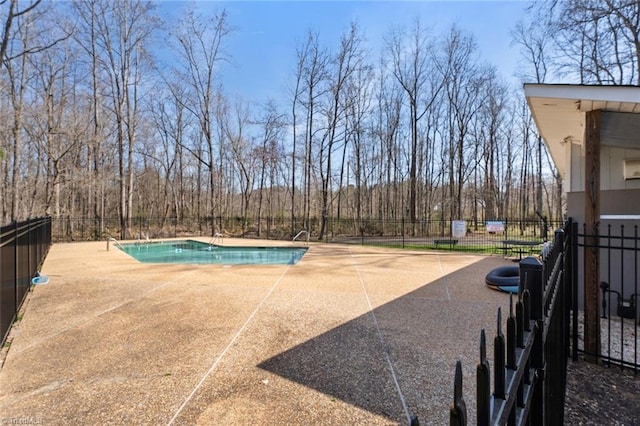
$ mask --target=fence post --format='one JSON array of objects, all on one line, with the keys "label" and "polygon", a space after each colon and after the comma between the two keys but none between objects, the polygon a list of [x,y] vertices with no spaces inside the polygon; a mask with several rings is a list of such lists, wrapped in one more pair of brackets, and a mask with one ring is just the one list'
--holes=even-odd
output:
[{"label": "fence post", "polygon": [[18,246],[19,248],[18,237],[18,233],[19,225],[18,221],[14,221],[14,238],[13,242],[14,254],[14,271],[13,288],[14,294],[13,292],[15,307],[15,312],[17,312],[19,305],[18,277],[19,271],[19,253]]},{"label": "fence post", "polygon": [[523,325],[524,331],[529,332],[531,331],[531,322],[530,324],[531,317],[530,296],[530,292],[526,289],[522,289],[521,285],[521,297],[523,308],[523,313],[524,321]]},{"label": "fence post", "polygon": [[573,314],[572,317],[572,357],[573,361],[578,361],[578,320],[577,316],[578,306],[578,281],[577,277],[578,259],[578,223],[571,220],[570,224],[571,228],[570,235],[571,257],[570,261],[571,265],[570,269],[571,283],[571,305]]},{"label": "fence post", "polygon": [[535,321],[536,325],[534,329],[535,336],[530,361],[537,377],[534,387],[533,392],[531,411],[531,424],[536,425],[542,425],[545,418],[544,411],[544,356],[544,343],[542,339],[544,332],[544,308],[543,297],[544,293],[543,274],[543,265],[538,258],[531,257],[527,257],[520,262],[520,286],[529,291],[530,314],[530,318]]},{"label": "fence post", "polygon": [[525,330],[524,317],[524,305],[521,297],[520,300],[516,304],[516,323],[517,329],[516,327],[517,347],[520,348],[524,348],[524,334]]},{"label": "fence post", "polygon": [[521,261],[519,266],[520,274],[520,283],[522,288],[529,290],[530,300],[530,316],[532,320],[539,321],[543,316],[543,284],[542,279],[543,265],[540,260],[534,257],[527,257]]},{"label": "fence post", "polygon": [[571,330],[570,315],[573,301],[572,290],[572,286],[574,270],[572,268],[572,263],[574,255],[575,255],[573,250],[572,219],[568,218],[564,226],[564,240],[562,241],[564,254],[563,264],[564,274],[564,300],[565,304],[564,311],[565,316],[564,323],[565,321],[566,351],[567,357],[569,353]]},{"label": "fence post", "polygon": [[34,235],[37,231],[37,224],[34,228],[34,223],[38,224],[37,223],[37,220],[29,219],[29,230],[27,236],[27,269],[31,274],[34,269],[33,260],[34,256],[33,249],[33,239]]},{"label": "fence post", "polygon": [[[559,275],[564,273],[565,261],[565,230],[557,229],[554,235],[554,248],[555,256],[551,260],[555,264],[549,264],[549,268],[554,270],[549,276],[547,285],[554,286],[555,300],[546,301],[546,313],[548,328],[545,332],[546,336],[544,343],[544,365],[545,369],[544,390],[544,424],[562,424],[564,416],[564,406],[566,386],[566,379],[568,352],[568,336],[567,332],[568,322],[568,307],[566,301],[566,289],[563,287],[566,283],[564,276]],[[559,272],[556,268],[560,268]]]},{"label": "fence post", "polygon": [[509,240],[509,223],[508,219],[505,219],[505,240]]}]

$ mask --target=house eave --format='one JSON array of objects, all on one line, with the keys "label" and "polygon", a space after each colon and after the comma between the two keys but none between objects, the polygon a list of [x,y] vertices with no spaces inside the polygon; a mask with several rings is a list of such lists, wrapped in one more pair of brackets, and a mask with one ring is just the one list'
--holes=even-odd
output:
[{"label": "house eave", "polygon": [[[543,139],[559,172],[564,175],[567,169],[568,154],[567,144],[583,144],[585,119],[585,113],[589,111],[598,110],[611,113],[622,113],[640,114],[640,87],[634,86],[610,86],[534,84],[526,83],[524,87],[526,99],[539,133]],[[636,140],[636,136],[628,132],[633,137],[626,141],[620,142],[603,139],[603,145],[615,143],[624,143],[633,147],[640,148],[640,140]]]}]

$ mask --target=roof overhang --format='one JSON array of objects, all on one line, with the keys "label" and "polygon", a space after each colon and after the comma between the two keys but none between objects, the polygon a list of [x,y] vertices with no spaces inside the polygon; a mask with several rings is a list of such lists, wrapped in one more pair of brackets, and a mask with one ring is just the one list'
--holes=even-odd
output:
[{"label": "roof overhang", "polygon": [[559,172],[564,175],[566,168],[566,143],[582,144],[584,136],[585,112],[599,110],[603,111],[601,140],[601,144],[605,145],[639,149],[640,145],[640,86],[604,86],[525,84],[524,89],[528,104],[539,133],[543,138]]}]

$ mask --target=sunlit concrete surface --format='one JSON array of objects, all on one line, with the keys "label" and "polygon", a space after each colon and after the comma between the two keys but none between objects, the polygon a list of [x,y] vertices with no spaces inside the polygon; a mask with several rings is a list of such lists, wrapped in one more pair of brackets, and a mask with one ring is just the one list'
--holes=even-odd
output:
[{"label": "sunlit concrete surface", "polygon": [[[41,273],[50,277],[49,284],[33,287],[22,318],[13,331],[11,345],[0,374],[0,416],[2,420],[31,419],[48,425],[91,424],[249,424],[253,425],[296,424],[407,424],[409,416],[418,416],[422,425],[448,423],[456,359],[463,362],[465,399],[469,410],[475,410],[475,370],[479,357],[479,331],[485,327],[490,340],[495,330],[497,307],[508,309],[509,295],[491,290],[483,283],[486,272],[507,262],[502,257],[402,250],[331,244],[311,244],[302,261],[295,265],[253,266],[141,264],[112,245],[107,252],[106,242],[57,243],[51,248]],[[293,245],[287,242],[224,239],[224,245]]]}]

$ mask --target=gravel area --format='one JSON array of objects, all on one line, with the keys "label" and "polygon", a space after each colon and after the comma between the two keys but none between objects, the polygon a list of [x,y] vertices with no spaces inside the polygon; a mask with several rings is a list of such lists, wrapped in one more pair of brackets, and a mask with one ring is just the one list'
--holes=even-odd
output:
[{"label": "gravel area", "polygon": [[640,425],[640,372],[636,375],[630,370],[621,370],[617,367],[609,367],[593,364],[583,361],[575,362],[569,361],[564,419],[566,425]]},{"label": "gravel area", "polygon": [[[569,360],[565,409],[565,423],[571,425],[640,425],[640,371],[633,372],[630,368],[622,369],[616,366],[597,365],[584,361],[573,362]],[[638,325],[631,320],[622,320],[617,317],[600,319],[602,346],[602,354],[617,359],[623,358],[626,362],[633,362],[636,355],[636,348],[640,348],[640,336],[637,335]],[[584,344],[583,339],[584,318],[582,310],[578,316],[578,347],[582,348]]]}]

